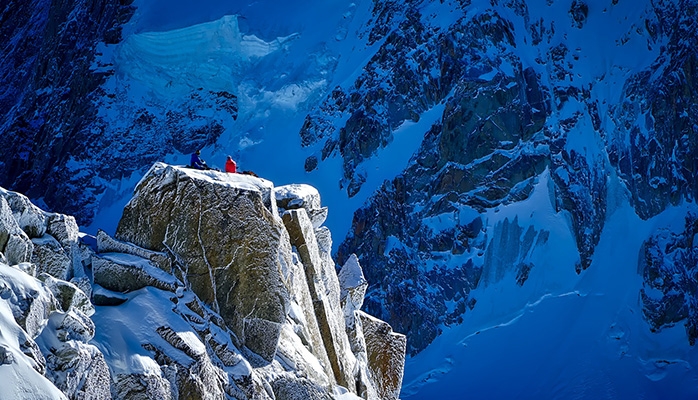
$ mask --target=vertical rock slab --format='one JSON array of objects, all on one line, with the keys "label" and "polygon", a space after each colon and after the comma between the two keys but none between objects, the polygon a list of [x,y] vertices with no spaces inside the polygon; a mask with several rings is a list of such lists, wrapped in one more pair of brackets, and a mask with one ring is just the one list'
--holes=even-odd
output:
[{"label": "vertical rock slab", "polygon": [[279,221],[271,182],[247,175],[195,170],[156,163],[137,186],[134,196],[125,208],[116,232],[116,239],[129,242],[150,250],[171,252],[185,272],[185,277],[193,292],[222,316],[228,326],[245,346],[269,362],[273,357],[288,306],[289,293],[283,283],[280,259],[280,243],[285,234],[283,225]]},{"label": "vertical rock slab", "polygon": [[329,271],[321,256],[315,235],[313,225],[309,218],[305,209],[295,209],[285,212],[282,218],[290,236],[291,244],[296,247],[305,268],[305,273],[312,299],[316,317],[333,371],[338,383],[356,393],[356,387],[353,375],[356,360],[352,354],[346,333],[343,315],[340,305],[340,295],[339,282],[336,274],[333,269]]},{"label": "vertical rock slab", "polygon": [[365,340],[361,323],[355,313],[361,309],[368,284],[363,274],[362,268],[356,255],[352,254],[343,265],[338,275],[341,289],[340,296],[341,305],[346,325],[346,332],[350,343],[351,349],[357,359],[358,374],[356,372],[357,394],[366,399],[378,398],[375,383],[370,372]]},{"label": "vertical rock slab", "polygon": [[406,347],[406,339],[405,335],[394,333],[389,324],[365,313],[357,310],[356,315],[360,319],[365,339],[368,358],[368,365],[376,384],[378,393],[381,399],[388,400],[398,400],[403,377]]}]

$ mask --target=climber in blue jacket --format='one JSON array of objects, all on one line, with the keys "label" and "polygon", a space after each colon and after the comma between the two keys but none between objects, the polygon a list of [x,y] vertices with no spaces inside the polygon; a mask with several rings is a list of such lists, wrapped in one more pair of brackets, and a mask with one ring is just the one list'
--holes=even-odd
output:
[{"label": "climber in blue jacket", "polygon": [[200,158],[200,150],[197,150],[196,152],[192,154],[191,158],[190,167],[202,170],[206,170],[210,169],[207,165],[205,161]]}]

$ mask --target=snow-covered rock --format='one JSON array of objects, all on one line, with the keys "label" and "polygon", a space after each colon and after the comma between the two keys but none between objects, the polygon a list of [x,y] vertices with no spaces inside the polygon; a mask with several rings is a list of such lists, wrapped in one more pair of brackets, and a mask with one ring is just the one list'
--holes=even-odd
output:
[{"label": "snow-covered rock", "polygon": [[47,229],[48,219],[46,213],[30,202],[27,197],[18,193],[1,189],[0,196],[6,200],[12,212],[14,218],[20,227],[30,238],[34,238],[43,236]]},{"label": "snow-covered rock", "polygon": [[292,209],[284,213],[283,219],[290,236],[291,243],[297,250],[305,269],[305,273],[319,325],[332,368],[338,383],[355,392],[355,381],[352,376],[356,361],[349,344],[345,330],[345,324],[340,305],[340,297],[339,282],[334,267],[334,263],[328,265],[321,257],[320,252],[311,222],[304,209]]},{"label": "snow-covered rock", "polygon": [[320,195],[316,188],[306,184],[292,184],[275,188],[275,192],[277,203],[281,214],[285,210],[304,208],[312,222],[314,228],[319,228],[326,220],[328,213],[328,207],[321,207]]},{"label": "snow-covered rock", "polygon": [[37,274],[45,273],[62,280],[67,280],[71,278],[73,271],[73,264],[71,259],[66,253],[62,245],[51,235],[45,233],[42,237],[31,239],[33,246],[32,263],[38,267]]},{"label": "snow-covered rock", "polygon": [[64,281],[54,277],[49,274],[43,274],[38,277],[51,291],[61,307],[62,311],[68,311],[71,309],[75,308],[89,317],[95,312],[94,307],[90,300],[91,289],[89,294],[84,292],[79,286],[71,282]]},{"label": "snow-covered rock", "polygon": [[149,260],[165,272],[170,273],[172,272],[172,263],[170,258],[165,253],[152,251],[142,248],[130,243],[118,241],[110,236],[103,230],[99,230],[96,237],[98,253],[122,253],[134,255]]},{"label": "snow-covered rock", "polygon": [[279,243],[286,231],[278,218],[271,182],[251,176],[210,171],[201,171],[156,163],[140,182],[132,199],[126,207],[117,229],[116,237],[151,250],[171,252],[183,266],[188,284],[202,300],[220,314],[244,345],[267,360],[273,358],[280,331],[280,323],[284,322],[289,296],[288,290],[283,284],[279,260],[290,255],[279,254]]},{"label": "snow-covered rock", "polygon": [[0,196],[0,248],[6,259],[8,264],[13,265],[30,261],[33,249],[33,245],[25,232],[21,228],[17,221],[14,217],[12,211],[4,197]]},{"label": "snow-covered rock", "polygon": [[[132,389],[137,392],[160,391],[181,395],[183,390],[203,395],[200,388],[209,387],[212,393],[282,398],[330,398],[338,384],[366,398],[379,398],[364,345],[357,359],[350,344],[340,297],[341,290],[334,263],[329,255],[329,231],[315,228],[303,207],[288,210],[279,218],[272,183],[254,177],[156,164],[140,182],[120,221],[115,240],[104,234],[98,234],[98,248],[125,253],[100,253],[93,258],[92,266],[96,288],[92,297],[101,304],[114,304],[97,310],[97,333],[95,339],[114,360],[107,360],[119,394],[124,392],[137,380],[151,383]],[[115,351],[121,341],[120,337],[131,337],[151,354],[142,369],[125,369],[113,366],[132,363],[128,350]],[[183,286],[167,287],[143,280],[131,288],[122,286],[136,269],[161,282],[173,282],[181,275]],[[136,330],[128,323],[129,308],[155,316],[151,322]],[[148,259],[153,254],[165,254],[173,260],[172,275],[154,267]],[[99,332],[99,327],[108,321],[117,321],[121,327],[112,333]],[[361,303],[358,288],[353,294],[353,307]],[[320,248],[316,232],[327,235]],[[122,297],[110,291],[131,291]],[[225,340],[219,335],[227,330],[229,337]],[[319,196],[313,188],[315,202],[319,204]],[[173,301],[175,314],[166,317],[172,308]],[[172,348],[186,355],[182,359]],[[191,376],[182,371],[195,371]]]},{"label": "snow-covered rock", "polygon": [[178,282],[174,276],[163,271],[146,259],[128,254],[116,253],[104,253],[94,257],[92,261],[93,282],[107,289],[119,292],[126,292],[138,290],[147,286],[151,286],[174,292],[177,288]]}]

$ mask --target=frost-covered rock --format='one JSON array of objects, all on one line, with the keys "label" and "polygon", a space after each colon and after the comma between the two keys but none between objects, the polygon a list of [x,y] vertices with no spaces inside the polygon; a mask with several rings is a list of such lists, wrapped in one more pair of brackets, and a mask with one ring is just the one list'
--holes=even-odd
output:
[{"label": "frost-covered rock", "polygon": [[42,237],[31,239],[33,246],[32,263],[38,267],[37,274],[45,273],[61,280],[69,280],[73,272],[73,264],[71,259],[66,253],[62,245],[51,235],[45,233]]},{"label": "frost-covered rock", "polygon": [[59,307],[51,292],[38,280],[28,275],[21,270],[3,265],[0,265],[0,280],[3,294],[2,298],[7,300],[13,316],[18,325],[22,327],[31,338],[38,336],[45,325],[51,313]]},{"label": "frost-covered rock", "polygon": [[168,400],[176,398],[172,394],[171,382],[162,375],[157,373],[140,373],[138,374],[119,374],[114,377],[114,398],[118,400],[135,399],[157,399]]},{"label": "frost-covered rock", "polygon": [[8,264],[13,265],[30,261],[33,249],[33,244],[25,232],[21,228],[14,217],[12,211],[4,197],[0,196],[0,249],[4,255]]},{"label": "frost-covered rock", "polygon": [[48,218],[46,213],[35,205],[25,196],[21,194],[0,188],[0,196],[6,200],[12,212],[14,218],[17,222],[20,228],[26,233],[29,238],[35,238],[42,237],[47,230]]},{"label": "frost-covered rock", "polygon": [[74,308],[85,314],[88,317],[95,313],[94,307],[90,301],[90,295],[86,294],[80,287],[73,283],[61,280],[47,274],[39,275],[39,279],[41,279],[51,291],[61,307],[62,310],[66,312]]},{"label": "frost-covered rock", "polygon": [[218,312],[245,346],[270,360],[280,332],[277,325],[284,322],[289,298],[288,290],[283,283],[280,259],[290,259],[290,255],[279,254],[279,244],[286,232],[278,217],[272,184],[262,179],[245,175],[188,169],[156,163],[140,182],[132,199],[125,208],[116,233],[117,238],[151,250],[171,252],[186,270],[186,280],[194,292],[208,305]]},{"label": "frost-covered rock", "polygon": [[128,300],[128,296],[124,295],[123,293],[117,292],[112,291],[104,288],[98,284],[95,284],[93,288],[91,297],[94,305],[99,306],[116,306],[122,304]]},{"label": "frost-covered rock", "polygon": [[289,379],[285,377],[281,377],[275,380],[271,383],[276,399],[295,400],[330,400],[334,398],[325,390],[316,383],[308,379],[300,378]]},{"label": "frost-covered rock", "polygon": [[[0,332],[0,381],[3,385],[1,397],[6,398],[66,399],[65,395],[59,390],[45,377],[46,369],[46,360],[37,344],[15,320],[13,316],[13,306],[11,302],[13,298],[22,297],[16,290],[23,290],[27,286],[13,280],[13,276],[4,274],[0,283]],[[19,278],[29,282],[32,278],[22,273],[24,277]],[[5,269],[10,267],[0,264],[0,271],[6,272]]]},{"label": "frost-covered rock", "polygon": [[278,207],[286,210],[302,208],[309,209],[317,209],[321,208],[321,202],[319,193],[316,188],[306,184],[293,184],[277,187],[274,190]]},{"label": "frost-covered rock", "polygon": [[74,251],[74,246],[77,245],[79,234],[79,230],[75,218],[72,216],[60,214],[51,214],[48,219],[47,233],[54,237],[63,247],[66,253],[72,253]]},{"label": "frost-covered rock", "polygon": [[108,368],[103,355],[95,346],[77,341],[72,341],[56,349],[52,349],[46,357],[48,370],[47,375],[53,384],[71,399],[81,399],[102,400],[112,399],[111,388],[111,381]]},{"label": "frost-covered rock", "polygon": [[326,220],[328,213],[328,207],[321,207],[320,195],[316,188],[306,184],[292,184],[275,188],[277,204],[280,210],[288,210],[302,208],[306,210],[314,228],[319,228]]},{"label": "frost-covered rock", "polygon": [[[0,370],[0,379],[4,385],[9,385],[3,391],[3,395],[11,395],[13,390],[19,390],[19,398],[38,398],[103,399],[111,399],[109,373],[103,356],[96,347],[86,343],[94,336],[94,323],[75,306],[68,313],[61,312],[48,286],[35,278],[17,269],[0,264],[0,330],[3,334],[0,338],[0,348],[9,349],[9,357],[4,357],[9,366]],[[71,285],[66,282],[59,282],[54,278],[44,275],[55,290],[61,284]]]},{"label": "frost-covered rock", "polygon": [[346,387],[350,390],[356,391],[355,382],[352,376],[356,360],[350,349],[349,343],[345,331],[345,324],[340,305],[340,295],[339,282],[334,267],[334,263],[328,264],[322,259],[314,232],[313,226],[304,209],[292,209],[284,213],[283,219],[290,236],[291,243],[297,250],[304,267],[306,276],[319,326],[334,374],[339,384]]},{"label": "frost-covered rock", "polygon": [[[330,231],[311,222],[305,207],[285,210],[283,220],[279,218],[272,184],[254,177],[184,169],[156,164],[142,181],[119,226],[119,241],[100,231],[91,245],[88,237],[77,235],[72,218],[48,213],[48,228],[41,238],[33,238],[34,263],[23,262],[14,267],[0,266],[0,298],[20,330],[17,336],[24,363],[45,376],[70,399],[145,398],[180,399],[329,399],[347,389],[368,399],[379,398],[365,345],[351,345],[349,337],[364,338],[359,322],[347,329],[343,307],[359,308],[365,291],[358,263],[343,272],[344,302],[331,251]],[[0,340],[0,363],[15,364],[19,356]],[[6,223],[20,237],[28,238],[11,216]],[[320,205],[316,189],[304,189],[315,193],[304,204]],[[24,272],[39,274],[40,281]]]},{"label": "frost-covered rock", "polygon": [[99,230],[96,237],[97,247],[97,253],[122,253],[134,255],[151,261],[165,272],[172,273],[172,264],[171,260],[166,253],[152,251],[137,246],[133,244],[116,240],[102,230]]},{"label": "frost-covered rock", "polygon": [[364,298],[368,284],[363,274],[358,258],[355,254],[352,254],[343,265],[338,275],[341,290],[340,299],[348,327],[352,325],[348,322],[353,319],[353,314],[355,310],[360,310],[363,304]]},{"label": "frost-covered rock", "polygon": [[127,254],[115,253],[104,253],[92,258],[92,262],[93,282],[107,289],[119,292],[126,292],[138,290],[147,286],[151,286],[174,292],[178,284],[177,278],[163,271],[154,265],[149,260],[136,256]]}]

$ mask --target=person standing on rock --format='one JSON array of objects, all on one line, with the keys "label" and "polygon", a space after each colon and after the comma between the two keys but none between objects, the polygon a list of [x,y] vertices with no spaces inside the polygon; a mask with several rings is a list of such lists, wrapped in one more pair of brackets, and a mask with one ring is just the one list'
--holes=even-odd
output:
[{"label": "person standing on rock", "polygon": [[200,150],[197,150],[196,152],[192,154],[191,159],[190,166],[193,168],[202,170],[206,170],[210,169],[207,165],[205,161],[200,158]]},{"label": "person standing on rock", "polygon": [[225,171],[229,173],[237,173],[237,165],[230,155],[228,155],[227,158],[225,166]]}]

